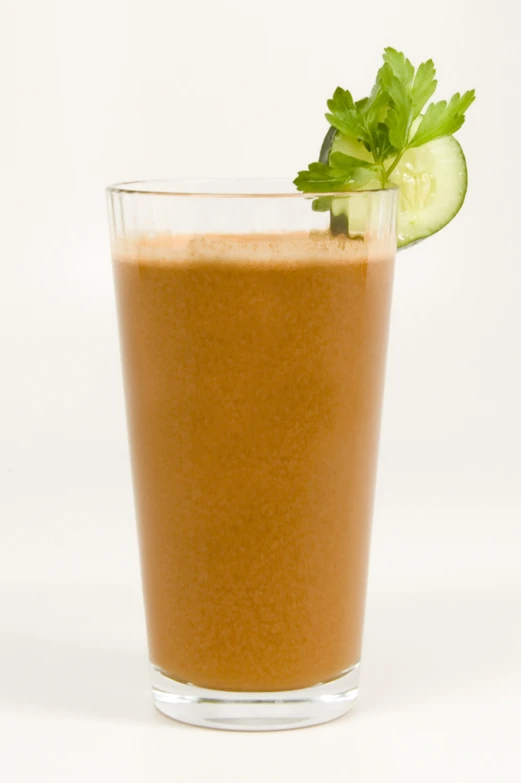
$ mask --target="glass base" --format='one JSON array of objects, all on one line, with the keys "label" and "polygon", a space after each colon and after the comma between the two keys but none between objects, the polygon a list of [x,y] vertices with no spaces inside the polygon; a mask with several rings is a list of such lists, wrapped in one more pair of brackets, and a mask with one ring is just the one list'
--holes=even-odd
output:
[{"label": "glass base", "polygon": [[176,681],[165,676],[155,667],[151,667],[153,697],[156,708],[168,717],[188,724],[217,729],[244,731],[258,731],[281,730],[305,727],[330,721],[347,713],[357,697],[359,680],[359,663],[333,680],[304,689],[275,692],[230,692],[207,689]]}]

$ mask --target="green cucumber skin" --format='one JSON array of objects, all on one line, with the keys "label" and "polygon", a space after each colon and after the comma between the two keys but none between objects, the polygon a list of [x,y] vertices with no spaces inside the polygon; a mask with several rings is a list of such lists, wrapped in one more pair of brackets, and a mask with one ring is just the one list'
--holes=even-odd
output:
[{"label": "green cucumber skin", "polygon": [[323,164],[327,164],[329,160],[329,157],[334,140],[338,132],[335,128],[331,126],[328,131],[325,137],[321,147],[319,158],[319,162]]},{"label": "green cucumber skin", "polygon": [[[349,236],[349,227],[347,215],[343,214],[335,216],[330,209],[330,233],[334,236]],[[330,127],[323,141],[319,157],[319,162],[324,164],[328,163],[333,142],[337,134],[337,130],[333,127]]]}]

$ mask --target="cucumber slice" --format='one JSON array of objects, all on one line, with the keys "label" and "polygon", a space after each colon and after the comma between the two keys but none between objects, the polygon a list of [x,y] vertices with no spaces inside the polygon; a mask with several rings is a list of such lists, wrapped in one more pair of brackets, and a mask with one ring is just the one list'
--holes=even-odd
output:
[{"label": "cucumber slice", "polygon": [[[390,183],[398,187],[400,191],[400,198],[398,218],[398,247],[404,247],[436,233],[453,219],[463,204],[467,188],[467,170],[465,158],[460,145],[453,136],[446,136],[406,152],[390,178]],[[321,162],[326,162],[332,152],[340,152],[371,161],[371,155],[357,139],[345,137],[331,129],[324,141],[321,152]],[[339,199],[332,202],[332,218],[338,219],[340,215],[347,215],[350,235],[363,234],[365,221],[361,199]],[[380,181],[376,180],[367,184],[368,188],[380,188]]]}]

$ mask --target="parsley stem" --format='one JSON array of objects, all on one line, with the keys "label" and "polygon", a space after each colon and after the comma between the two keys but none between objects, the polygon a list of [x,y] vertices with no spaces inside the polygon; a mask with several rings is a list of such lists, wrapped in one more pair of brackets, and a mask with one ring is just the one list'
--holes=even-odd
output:
[{"label": "parsley stem", "polygon": [[400,151],[392,163],[386,171],[384,167],[384,174],[383,187],[388,181],[390,176],[395,169],[398,164],[406,151],[407,151],[408,147],[406,147]]}]

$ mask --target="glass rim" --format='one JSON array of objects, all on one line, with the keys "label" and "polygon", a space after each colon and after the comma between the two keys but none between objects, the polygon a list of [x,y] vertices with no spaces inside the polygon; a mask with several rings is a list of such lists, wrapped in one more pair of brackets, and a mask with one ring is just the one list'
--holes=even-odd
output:
[{"label": "glass rim", "polygon": [[197,198],[266,199],[313,199],[331,197],[339,198],[356,195],[390,193],[398,192],[397,186],[351,190],[337,190],[317,192],[301,192],[296,190],[292,180],[281,178],[178,178],[174,179],[158,179],[118,182],[105,187],[108,194],[122,194]]}]

